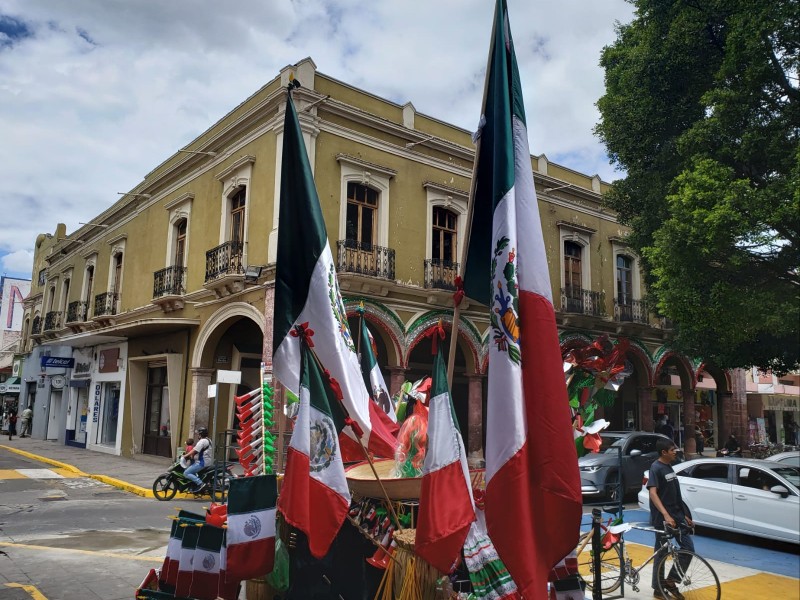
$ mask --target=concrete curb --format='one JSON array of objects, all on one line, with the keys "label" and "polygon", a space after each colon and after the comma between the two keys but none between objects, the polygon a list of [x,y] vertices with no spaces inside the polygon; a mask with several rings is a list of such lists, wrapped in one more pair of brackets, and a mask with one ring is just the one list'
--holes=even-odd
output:
[{"label": "concrete curb", "polygon": [[20,455],[54,466],[61,468],[82,476],[91,476],[72,465],[22,450],[4,445],[0,445],[1,448]]}]

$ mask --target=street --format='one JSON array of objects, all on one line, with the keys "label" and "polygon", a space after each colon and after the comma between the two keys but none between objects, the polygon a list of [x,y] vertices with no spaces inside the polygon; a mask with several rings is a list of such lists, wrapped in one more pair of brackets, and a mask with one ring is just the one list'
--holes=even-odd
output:
[{"label": "street", "polygon": [[[131,600],[135,589],[149,569],[161,566],[170,528],[169,518],[179,507],[200,511],[208,503],[198,500],[182,500],[178,502],[161,502],[136,496],[102,483],[7,452],[0,452],[0,485],[3,491],[0,508],[0,600],[14,600],[35,597],[51,600]],[[31,590],[16,586],[34,586],[42,596],[34,596]]]}]

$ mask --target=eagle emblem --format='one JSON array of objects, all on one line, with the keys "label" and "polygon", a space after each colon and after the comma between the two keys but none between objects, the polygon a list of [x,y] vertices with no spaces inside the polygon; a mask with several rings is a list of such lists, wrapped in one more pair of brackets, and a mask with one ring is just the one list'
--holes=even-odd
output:
[{"label": "eagle emblem", "polygon": [[203,558],[202,563],[203,569],[206,571],[211,571],[214,567],[216,561],[214,555],[210,553],[206,553]]},{"label": "eagle emblem", "polygon": [[509,237],[502,237],[497,241],[492,260],[492,273],[497,274],[498,261],[506,260],[502,270],[501,277],[497,278],[492,290],[493,300],[490,316],[494,342],[499,350],[508,353],[509,358],[514,364],[519,365],[521,360],[520,341],[520,331],[518,311],[518,290],[515,248],[505,251],[510,242]]},{"label": "eagle emblem", "polygon": [[342,299],[334,265],[330,264],[328,279],[329,297],[333,314],[338,326],[339,332],[345,344],[354,354],[356,350],[348,324],[345,307]]},{"label": "eagle emblem", "polygon": [[310,471],[316,473],[323,471],[329,467],[335,459],[337,450],[336,443],[337,438],[333,423],[330,419],[323,418],[313,422],[310,427]]},{"label": "eagle emblem", "polygon": [[244,525],[243,530],[244,534],[250,538],[254,538],[258,536],[261,531],[261,520],[255,515],[253,515],[247,519]]}]

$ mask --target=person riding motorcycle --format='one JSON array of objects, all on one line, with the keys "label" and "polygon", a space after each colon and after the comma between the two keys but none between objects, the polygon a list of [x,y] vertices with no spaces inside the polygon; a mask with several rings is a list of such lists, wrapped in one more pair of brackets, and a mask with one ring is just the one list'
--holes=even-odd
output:
[{"label": "person riding motorcycle", "polygon": [[204,427],[200,427],[196,432],[200,439],[195,444],[191,452],[189,453],[188,458],[194,459],[194,462],[184,471],[184,475],[195,484],[195,488],[189,491],[193,493],[199,492],[203,488],[203,483],[196,473],[200,471],[205,465],[210,465],[212,461],[211,452],[211,444],[208,438],[208,430]]},{"label": "person riding motorcycle", "polygon": [[741,448],[739,443],[737,439],[734,434],[731,434],[725,444],[723,448],[718,452],[718,456],[741,456]]}]

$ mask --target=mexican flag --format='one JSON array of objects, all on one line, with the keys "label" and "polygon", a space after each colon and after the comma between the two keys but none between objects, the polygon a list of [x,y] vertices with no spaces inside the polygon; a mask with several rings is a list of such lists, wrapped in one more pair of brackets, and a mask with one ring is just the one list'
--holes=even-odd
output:
[{"label": "mexican flag", "polygon": [[[314,341],[316,355],[342,387],[346,410],[363,432],[362,442],[375,455],[389,458],[394,456],[395,439],[379,417],[377,405],[371,401],[363,380],[338,283],[335,264],[330,249],[318,197],[293,101],[288,95],[283,134],[280,204],[274,309],[273,367],[276,378],[295,395],[299,395],[301,350],[299,339],[289,334],[300,324],[305,323],[315,332]],[[345,434],[354,435],[349,427]]]},{"label": "mexican flag", "polygon": [[374,401],[384,414],[388,416],[392,423],[397,423],[397,418],[390,394],[376,359],[376,345],[373,337],[366,326],[366,321],[362,316],[361,321],[360,359],[361,368],[368,391]]},{"label": "mexican flag", "polygon": [[463,442],[457,422],[447,382],[447,369],[439,347],[434,360],[428,419],[428,446],[424,461],[415,544],[415,553],[445,574],[450,573],[458,560],[471,524],[475,519],[471,486]]},{"label": "mexican flag", "polygon": [[545,598],[549,570],[577,545],[581,512],[581,489],[547,263],[533,178],[523,99],[505,0],[497,0],[492,44],[488,65],[485,97],[479,132],[469,244],[464,277],[467,296],[488,306],[491,330],[488,376],[486,463],[486,516],[489,536],[525,599]]},{"label": "mexican flag", "polygon": [[228,494],[227,517],[227,539],[225,580],[230,583],[263,576],[269,573],[273,568],[275,544],[275,528],[277,493],[276,475],[258,475],[231,479]]},{"label": "mexican flag", "polygon": [[203,523],[206,518],[202,515],[184,510],[180,510],[177,517],[173,521],[164,562],[161,569],[159,581],[162,587],[174,588],[177,581],[177,575],[179,567],[183,533],[187,524]]},{"label": "mexican flag", "polygon": [[221,562],[221,552],[224,529],[207,524],[200,527],[193,562],[193,573],[189,593],[192,598],[199,600],[215,600],[218,596]]},{"label": "mexican flag", "polygon": [[327,553],[347,514],[351,499],[347,484],[338,442],[338,433],[344,425],[344,416],[339,407],[340,400],[315,357],[304,341],[302,348],[299,409],[287,454],[286,468],[281,493],[278,499],[278,508],[288,523],[307,534],[309,550],[314,557],[321,558]]},{"label": "mexican flag", "polygon": [[189,597],[190,590],[194,568],[193,562],[201,524],[188,523],[190,524],[185,524],[181,544],[180,556],[174,595],[177,597]]}]

